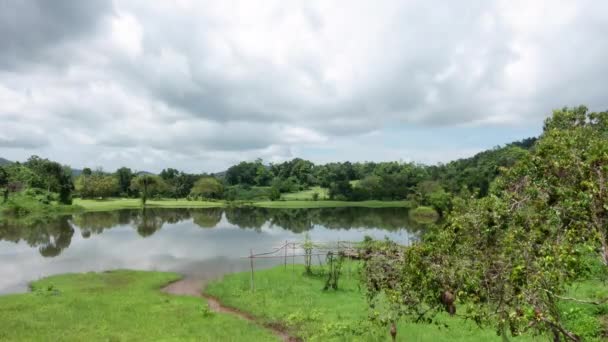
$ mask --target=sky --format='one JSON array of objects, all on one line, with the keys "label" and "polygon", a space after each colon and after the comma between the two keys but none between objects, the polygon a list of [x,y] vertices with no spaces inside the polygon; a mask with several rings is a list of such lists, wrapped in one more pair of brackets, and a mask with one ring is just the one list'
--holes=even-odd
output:
[{"label": "sky", "polygon": [[122,166],[155,172],[167,167],[193,172],[217,172],[239,161],[261,158],[266,162],[279,162],[299,157],[317,162],[397,160],[430,164],[466,157],[491,147],[540,134],[543,121],[556,108],[585,104],[592,110],[608,110],[606,83],[608,72],[608,1],[572,0],[557,1],[533,0],[478,1],[396,0],[209,1],[89,0],[0,0],[0,157],[22,161],[35,154],[78,168],[89,167],[110,171]]}]

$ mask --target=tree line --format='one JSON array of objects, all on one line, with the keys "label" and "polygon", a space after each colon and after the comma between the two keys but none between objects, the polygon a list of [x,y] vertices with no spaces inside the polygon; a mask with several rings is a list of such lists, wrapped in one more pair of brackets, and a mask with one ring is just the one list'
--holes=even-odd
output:
[{"label": "tree line", "polygon": [[312,198],[350,201],[373,200],[411,200],[419,204],[433,207],[440,212],[446,212],[450,210],[453,197],[474,193],[478,197],[486,196],[491,183],[503,168],[508,168],[526,155],[536,139],[531,138],[482,152],[470,158],[461,159],[445,164],[432,165],[398,162],[335,162],[324,164],[316,164],[311,161],[297,158],[281,163],[264,164],[262,160],[244,161],[230,167],[224,172],[213,174],[192,174],[172,168],[164,169],[157,175],[122,167],[113,172],[107,172],[101,169],[84,168],[80,175],[73,177],[70,167],[34,155],[23,163],[16,162],[0,167],[0,187],[3,191],[4,202],[13,193],[26,189],[44,190],[60,203],[69,205],[73,196],[84,198],[141,197],[144,202],[150,198],[252,200],[279,200],[282,194],[300,191],[314,187],[328,188],[327,198]]}]

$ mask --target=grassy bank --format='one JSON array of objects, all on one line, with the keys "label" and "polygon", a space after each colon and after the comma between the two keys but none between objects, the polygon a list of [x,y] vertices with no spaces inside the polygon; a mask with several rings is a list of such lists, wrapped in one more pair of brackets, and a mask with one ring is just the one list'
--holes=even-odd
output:
[{"label": "grassy bank", "polygon": [[421,223],[431,223],[436,222],[439,218],[439,214],[434,208],[425,206],[419,206],[409,211],[409,215],[411,219],[415,220]]},{"label": "grassy bank", "polygon": [[4,216],[9,216],[13,218],[21,218],[32,221],[48,217],[72,213],[81,211],[84,209],[78,205],[62,205],[55,200],[46,196],[34,196],[30,194],[16,194],[11,196],[6,203],[0,203],[0,220],[2,220]]},{"label": "grassy bank", "polygon": [[[86,211],[105,211],[123,209],[138,209],[142,207],[141,200],[132,198],[114,198],[112,199],[101,200],[83,199],[75,199],[74,204],[81,207]],[[225,202],[221,201],[190,201],[183,199],[176,200],[172,199],[164,199],[160,200],[148,200],[146,204],[147,207],[160,208],[204,208],[221,207],[225,205]]]},{"label": "grassy bank", "polygon": [[211,313],[202,299],[191,297],[179,297],[161,293],[160,288],[169,282],[178,279],[179,275],[167,273],[127,271],[115,271],[103,273],[72,274],[51,277],[32,283],[32,293],[0,296],[0,341],[147,341],[168,340],[213,341],[272,341],[277,339],[264,329],[240,319],[224,314]]},{"label": "grassy bank", "polygon": [[[287,326],[296,335],[310,341],[325,341],[329,340],[342,341],[390,341],[388,330],[374,326],[368,320],[368,307],[362,290],[356,277],[357,264],[349,263],[343,267],[344,274],[340,279],[338,291],[322,291],[325,279],[318,276],[305,276],[303,265],[288,265],[287,269],[280,267],[255,272],[255,292],[250,292],[250,273],[241,273],[229,275],[223,279],[212,283],[207,287],[206,292],[219,298],[224,304],[248,312],[264,321]],[[492,329],[478,329],[474,323],[455,319],[444,315],[440,319],[449,326],[440,328],[434,325],[399,322],[398,329],[398,340],[403,341],[497,341],[501,340]],[[525,337],[514,339],[518,341],[532,340]]]},{"label": "grassy bank", "polygon": [[402,207],[409,208],[411,204],[407,201],[379,201],[375,200],[363,201],[335,201],[331,200],[317,201],[269,201],[253,202],[253,206],[268,208],[317,208],[340,207],[355,207],[378,208]]},{"label": "grassy bank", "polygon": [[309,189],[291,193],[285,193],[281,195],[281,199],[288,201],[299,200],[313,200],[315,195],[319,197],[316,199],[327,199],[329,196],[329,192],[327,188],[324,188],[317,186]]},{"label": "grassy bank", "polygon": [[[229,275],[207,286],[206,292],[217,297],[225,304],[245,311],[264,321],[287,326],[293,334],[309,340],[319,341],[334,340],[385,341],[390,340],[387,329],[375,327],[368,320],[369,311],[365,298],[364,290],[360,288],[357,276],[357,263],[351,262],[343,265],[343,275],[339,280],[340,289],[336,291],[322,291],[326,279],[320,276],[306,276],[302,265],[279,267],[255,272],[255,292],[250,292],[250,276],[248,272]],[[493,329],[480,329],[473,322],[440,315],[439,320],[448,326],[421,323],[417,324],[402,322],[398,323],[398,341],[501,341]],[[604,341],[608,328],[608,304],[594,305],[562,300],[560,307],[566,326],[580,335],[584,341]],[[569,296],[600,302],[608,296],[608,284],[598,280],[589,280],[577,284],[570,291]],[[513,338],[514,341],[548,340],[548,337],[534,337],[527,335]]]},{"label": "grassy bank", "polygon": [[[408,207],[410,202],[404,201],[363,201],[359,202],[341,201],[308,201],[302,200],[280,201],[258,201],[236,202],[231,203],[224,201],[189,201],[182,199],[178,200],[166,199],[161,200],[149,200],[146,205],[147,207],[164,208],[201,208],[222,207],[231,205],[242,206],[254,206],[268,208],[316,208],[339,207],[365,207],[372,208],[395,207]],[[86,211],[103,211],[123,209],[134,209],[141,208],[141,201],[138,199],[113,199],[101,200],[75,199],[73,204],[82,208]]]}]

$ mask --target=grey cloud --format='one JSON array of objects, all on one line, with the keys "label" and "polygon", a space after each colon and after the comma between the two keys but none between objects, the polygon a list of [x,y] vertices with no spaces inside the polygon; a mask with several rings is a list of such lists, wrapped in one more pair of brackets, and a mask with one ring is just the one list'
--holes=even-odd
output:
[{"label": "grey cloud", "polygon": [[43,147],[48,145],[48,140],[43,137],[37,136],[23,137],[9,138],[0,136],[0,148],[10,148],[31,149]]},{"label": "grey cloud", "polygon": [[[584,103],[597,110],[608,108],[604,88],[608,56],[608,3],[584,0],[562,5],[508,1],[452,3],[429,1],[382,1],[373,4],[367,1],[352,1],[347,8],[328,1],[280,2],[272,6],[253,5],[248,0],[228,6],[223,2],[212,2],[88,1],[0,0],[0,120],[11,120],[27,127],[38,126],[54,144],[105,153],[105,161],[134,159],[116,152],[121,149],[152,150],[163,156],[190,155],[213,159],[213,165],[222,165],[243,158],[263,157],[280,159],[311,146],[340,139],[358,140],[364,134],[407,125],[448,126],[467,124],[538,124],[553,108]],[[117,18],[132,17],[142,34],[112,31]],[[28,144],[5,138],[0,147]],[[57,62],[69,68],[53,70]],[[57,132],[73,132],[64,136]]]},{"label": "grey cloud", "polygon": [[[97,26],[103,16],[109,13],[112,7],[110,0],[89,0],[85,1],[55,0],[51,1],[41,0],[1,0],[0,5],[0,69],[10,69],[29,62],[41,62],[51,56],[51,50],[58,48],[64,42],[90,34]],[[66,59],[66,54],[58,54],[55,50],[54,61],[60,61],[56,58]]]}]

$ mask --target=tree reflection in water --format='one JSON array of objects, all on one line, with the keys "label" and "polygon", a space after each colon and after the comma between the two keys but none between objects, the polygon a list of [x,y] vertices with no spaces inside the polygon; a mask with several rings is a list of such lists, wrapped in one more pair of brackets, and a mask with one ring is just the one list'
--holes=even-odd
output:
[{"label": "tree reflection in water", "polygon": [[82,237],[89,238],[94,235],[102,234],[105,230],[123,226],[129,226],[135,229],[140,236],[149,237],[161,229],[166,224],[174,224],[190,220],[197,226],[207,229],[216,227],[225,218],[224,222],[241,228],[259,231],[266,226],[272,228],[278,227],[296,233],[302,233],[311,230],[316,226],[322,226],[328,229],[380,229],[390,231],[407,230],[411,232],[422,232],[427,226],[411,221],[405,208],[331,208],[309,209],[276,209],[245,207],[241,208],[176,209],[148,208],[144,210],[123,210],[103,212],[91,212],[51,218],[29,220],[5,218],[0,222],[0,240],[15,242],[26,241],[30,246],[38,248],[41,255],[47,257],[57,256],[70,245],[74,230],[73,225],[80,229]]},{"label": "tree reflection in water", "polygon": [[30,247],[38,247],[40,254],[45,257],[53,257],[58,255],[66,248],[70,245],[74,231],[73,227],[70,223],[70,216],[61,216],[50,219],[48,218],[37,218],[28,220],[20,219],[13,219],[5,217],[0,223],[0,239],[17,243],[24,240]]}]

